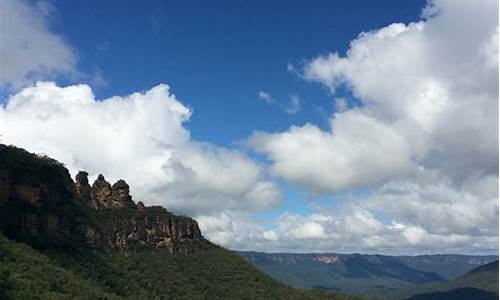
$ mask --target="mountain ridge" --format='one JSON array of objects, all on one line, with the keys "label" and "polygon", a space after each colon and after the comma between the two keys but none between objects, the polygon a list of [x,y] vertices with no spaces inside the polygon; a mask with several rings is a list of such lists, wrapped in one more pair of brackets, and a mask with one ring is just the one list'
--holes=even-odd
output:
[{"label": "mountain ridge", "polygon": [[498,299],[499,267],[499,262],[496,260],[487,264],[475,268],[469,271],[455,279],[444,283],[430,284],[407,289],[403,289],[379,295],[374,295],[373,300],[398,300],[402,299],[407,300],[467,300],[471,299],[478,300],[493,300]]},{"label": "mountain ridge", "polygon": [[401,288],[409,288],[423,284],[444,282],[455,278],[479,265],[497,260],[497,256],[434,255],[404,256],[371,255],[359,254],[317,253],[264,253],[252,251],[239,251],[240,255],[260,269],[275,278],[292,285],[305,288],[312,287],[354,293],[369,293]]}]

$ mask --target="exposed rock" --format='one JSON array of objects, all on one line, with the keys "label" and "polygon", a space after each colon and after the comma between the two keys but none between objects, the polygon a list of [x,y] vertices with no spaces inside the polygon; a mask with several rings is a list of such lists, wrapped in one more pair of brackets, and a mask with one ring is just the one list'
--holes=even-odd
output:
[{"label": "exposed rock", "polygon": [[[130,255],[142,249],[162,249],[171,253],[187,254],[213,247],[202,235],[196,221],[187,217],[173,215],[161,207],[146,207],[141,201],[137,205],[133,202],[128,184],[123,180],[119,180],[112,187],[101,174],[90,188],[88,174],[81,170],[75,177],[76,182],[72,181],[68,171],[63,165],[52,159],[31,154],[21,149],[0,144],[0,229],[7,237],[27,243],[35,247],[66,247],[99,251],[118,252]],[[85,204],[90,209],[82,209],[78,202]]]},{"label": "exposed rock", "polygon": [[136,204],[132,201],[132,198],[129,193],[129,185],[123,180],[119,180],[112,186],[111,203],[111,207],[114,208],[125,208],[123,207],[137,208]]},{"label": "exposed rock", "polygon": [[96,209],[98,208],[96,199],[92,196],[92,189],[89,184],[88,177],[88,173],[84,171],[79,171],[75,178],[76,182],[75,183],[75,189],[77,198],[92,209]]},{"label": "exposed rock", "polygon": [[99,174],[92,186],[92,196],[95,200],[97,204],[98,207],[110,207],[112,206],[112,202],[111,198],[112,190],[110,183],[107,182],[102,174]]},{"label": "exposed rock", "polygon": [[107,250],[118,251],[129,255],[134,253],[140,249],[164,249],[172,253],[188,254],[205,249],[209,246],[201,234],[197,222],[191,218],[175,216],[167,212],[165,209],[157,207],[145,207],[143,211],[135,210],[129,210],[127,214],[119,214],[111,216],[103,211],[101,214],[97,213],[97,218],[102,225],[103,230],[102,234],[107,244],[106,246]]},{"label": "exposed rock", "polygon": [[[123,180],[119,180],[113,185],[106,181],[103,175],[99,173],[98,177],[90,189],[90,199],[87,199],[88,196],[85,183],[84,183],[86,179],[88,184],[87,173],[83,174],[82,172],[78,173],[83,181],[83,188],[85,191],[82,196],[78,195],[83,202],[88,204],[92,208],[97,209],[98,207],[109,208],[137,208],[135,203],[133,202],[129,192],[129,185]],[[76,188],[77,192],[81,188],[77,178]]]},{"label": "exposed rock", "polygon": [[2,204],[6,203],[9,197],[10,193],[10,187],[9,178],[7,174],[6,170],[0,170],[0,206],[2,206]]},{"label": "exposed rock", "polygon": [[7,237],[27,242],[32,246],[41,247],[78,247],[84,245],[85,236],[83,230],[87,226],[84,221],[84,217],[78,209],[74,197],[74,184],[67,170],[58,162],[46,157],[41,157],[11,146],[0,145],[0,229]]},{"label": "exposed rock", "polygon": [[23,201],[31,204],[35,206],[41,206],[40,199],[41,201],[41,188],[37,186],[28,185],[22,184],[17,184],[19,185],[14,185],[12,186],[15,196],[21,201]]}]

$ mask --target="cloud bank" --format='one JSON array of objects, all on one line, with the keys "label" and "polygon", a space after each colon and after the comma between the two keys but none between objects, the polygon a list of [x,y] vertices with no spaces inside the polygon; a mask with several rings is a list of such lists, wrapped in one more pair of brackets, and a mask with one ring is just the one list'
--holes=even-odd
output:
[{"label": "cloud bank", "polygon": [[[314,58],[306,63],[301,73],[303,79],[322,84],[333,94],[340,88],[347,88],[362,103],[361,107],[340,110],[331,117],[330,130],[325,131],[312,124],[290,127],[288,131],[275,133],[257,132],[250,137],[249,144],[257,151],[266,155],[270,161],[272,173],[314,194],[341,193],[369,188],[373,195],[348,201],[354,207],[343,216],[332,212],[332,218],[344,225],[322,224],[325,233],[334,241],[337,234],[348,245],[349,238],[341,233],[346,230],[359,240],[362,249],[374,244],[399,246],[408,245],[439,249],[440,246],[497,249],[498,239],[498,3],[494,1],[453,1],[437,0],[429,2],[423,13],[423,21],[407,24],[396,23],[380,29],[361,33],[351,44],[345,56],[335,52]],[[384,213],[385,225],[376,216],[364,231],[370,233],[366,238],[357,234],[356,224],[364,224],[362,219],[349,225],[347,220],[359,216],[375,216],[377,212]],[[284,237],[293,237],[289,230],[279,230]],[[307,216],[304,225],[314,220],[314,216]],[[268,235],[279,239],[280,234]],[[335,242],[329,242],[330,247],[335,247]]]},{"label": "cloud bank", "polygon": [[271,207],[280,202],[281,194],[275,183],[266,179],[263,168],[239,151],[219,147],[212,144],[191,140],[189,131],[183,127],[183,123],[188,121],[192,112],[172,95],[167,85],[158,85],[143,93],[136,93],[123,97],[117,96],[97,101],[88,85],[78,85],[60,87],[51,82],[39,82],[34,86],[25,88],[9,98],[5,107],[0,109],[0,137],[2,143],[13,144],[38,153],[45,153],[65,163],[74,175],[77,170],[86,170],[94,177],[101,173],[113,180],[123,178],[130,183],[132,196],[148,204],[163,205],[174,211],[194,215],[209,214],[226,209],[257,211]]}]

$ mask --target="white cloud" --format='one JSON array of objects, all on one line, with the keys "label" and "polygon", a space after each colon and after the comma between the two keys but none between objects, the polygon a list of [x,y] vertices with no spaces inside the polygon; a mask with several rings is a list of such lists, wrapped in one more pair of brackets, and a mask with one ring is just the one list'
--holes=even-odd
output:
[{"label": "white cloud", "polygon": [[335,52],[312,60],[304,67],[304,78],[322,83],[333,91],[340,86],[346,86],[362,101],[363,106],[354,110],[337,112],[332,118],[331,131],[323,131],[311,124],[300,127],[293,126],[286,132],[273,134],[257,133],[250,138],[251,143],[257,150],[267,154],[273,163],[272,168],[276,175],[314,190],[335,192],[340,189],[366,185],[406,175],[409,166],[437,169],[455,181],[498,173],[498,65],[495,60],[498,55],[498,4],[494,1],[481,1],[473,5],[466,1],[432,1],[433,17],[417,23],[390,25],[381,29],[363,33],[352,42],[345,58]]},{"label": "white cloud", "polygon": [[51,77],[60,73],[73,75],[77,73],[76,68],[77,57],[73,50],[64,39],[52,32],[49,27],[52,15],[53,8],[45,2],[28,3],[28,1],[2,0],[0,4],[0,42],[1,46],[0,57],[0,88],[11,87],[16,88],[28,84],[34,79]]},{"label": "white cloud", "polygon": [[337,114],[332,120],[330,133],[323,131],[314,125],[308,124],[301,127],[292,126],[287,132],[274,134],[262,133],[254,133],[250,139],[250,145],[259,151],[266,153],[273,162],[271,170],[274,175],[282,177],[294,183],[304,185],[316,193],[344,190],[358,186],[374,184],[391,178],[402,173],[410,168],[410,150],[406,140],[397,130],[378,121],[368,116],[359,110],[352,110],[341,114]]},{"label": "white cloud", "polygon": [[197,219],[204,236],[209,238],[213,242],[235,249],[245,249],[249,250],[256,249],[264,249],[267,242],[272,241],[277,242],[278,236],[271,231],[266,230],[257,222],[249,216],[248,211],[222,210],[218,212],[208,215],[197,216]]},{"label": "white cloud", "polygon": [[279,107],[280,109],[288,114],[294,114],[300,111],[300,96],[297,94],[290,94],[289,97],[289,101],[286,105],[282,103],[277,102],[269,93],[263,91],[259,91],[258,94],[259,99],[265,102],[266,104],[271,105],[275,105]]},{"label": "white cloud", "polygon": [[394,181],[381,187],[377,194],[363,200],[363,206],[369,209],[381,211],[390,216],[395,222],[425,229],[427,233],[440,235],[457,234],[471,236],[498,236],[498,176],[490,176],[473,181],[461,186],[457,186],[450,181],[432,172],[426,171],[419,175],[423,178],[417,178],[413,181]]},{"label": "white cloud", "polygon": [[338,113],[344,112],[348,110],[348,108],[349,108],[347,99],[343,97],[336,97],[334,102],[335,108],[335,112]]},{"label": "white cloud", "polygon": [[[308,61],[301,72],[304,79],[321,83],[334,94],[341,88],[348,88],[361,103],[361,107],[348,109],[343,102],[332,117],[330,129],[325,131],[314,125],[292,126],[286,132],[271,133],[255,132],[249,140],[250,146],[269,157],[273,174],[315,193],[336,193],[369,188],[372,195],[349,201],[356,204],[357,209],[340,209],[343,213],[323,214],[336,220],[341,225],[321,224],[331,241],[342,242],[347,247],[358,242],[358,249],[392,249],[411,251],[435,251],[441,249],[464,251],[495,250],[498,244],[498,3],[492,0],[470,1],[436,0],[429,2],[422,21],[408,24],[395,23],[377,30],[361,33],[351,44],[345,55],[334,52]],[[299,247],[290,234],[283,230],[279,236],[290,237],[288,244],[284,242],[280,247]],[[376,212],[382,212],[390,224],[384,224],[374,217]],[[336,246],[332,243],[319,242],[313,247],[324,249]]]},{"label": "white cloud", "polygon": [[301,224],[292,230],[290,233],[293,237],[300,240],[301,239],[323,239],[327,237],[327,236],[323,227],[320,223],[316,222],[306,222],[308,223]]},{"label": "white cloud", "polygon": [[290,114],[294,114],[300,111],[300,98],[298,94],[290,94],[289,96],[290,100],[288,104],[289,105],[284,106],[283,109],[286,113]]},{"label": "white cloud", "polygon": [[265,102],[269,105],[273,104],[275,101],[269,93],[263,91],[259,91],[258,94],[259,99],[264,101]]},{"label": "white cloud", "polygon": [[263,238],[267,240],[273,241],[277,241],[279,238],[278,234],[275,231],[271,230],[267,230],[269,231],[264,231],[262,234]]},{"label": "white cloud", "polygon": [[134,200],[141,200],[148,204],[159,204],[175,211],[193,215],[214,213],[224,209],[245,209],[251,211],[269,208],[281,201],[281,195],[276,185],[266,179],[261,167],[241,152],[191,140],[189,131],[182,126],[189,119],[192,112],[177,100],[166,85],[159,85],[143,93],[137,93],[124,97],[115,96],[98,102],[87,85],[60,87],[50,82],[38,82],[35,86],[29,87],[10,97],[4,107],[0,109],[0,132],[1,142],[23,147],[31,151],[45,153],[65,163],[74,175],[78,169],[87,170],[93,177],[102,172],[111,180],[123,178],[129,182]]},{"label": "white cloud", "polygon": [[[234,249],[241,250],[284,252],[326,252],[349,253],[355,252],[393,254],[466,253],[495,253],[498,243],[498,231],[493,228],[494,224],[487,225],[495,231],[484,234],[475,234],[471,232],[437,232],[431,229],[431,225],[416,225],[406,221],[383,223],[370,210],[370,206],[363,202],[369,199],[364,199],[359,203],[331,209],[324,208],[322,212],[304,215],[285,213],[271,223],[277,228],[270,230],[264,229],[257,220],[245,219],[240,223],[241,217],[236,216],[231,220],[233,228],[241,228],[230,233],[227,243]],[[474,223],[468,223],[470,228],[475,227]],[[443,211],[438,206],[436,214]]]}]

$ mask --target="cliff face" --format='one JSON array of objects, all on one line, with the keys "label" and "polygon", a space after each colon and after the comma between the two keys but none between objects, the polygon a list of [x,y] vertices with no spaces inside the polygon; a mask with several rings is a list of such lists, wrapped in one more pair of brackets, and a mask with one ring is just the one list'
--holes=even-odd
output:
[{"label": "cliff face", "polygon": [[175,253],[188,254],[207,249],[208,245],[203,238],[196,222],[190,218],[172,215],[167,212],[164,208],[158,207],[146,207],[143,211],[135,210],[125,209],[117,213],[107,209],[97,211],[95,215],[101,225],[102,230],[101,232],[106,243],[105,249],[112,251],[116,251],[128,254],[134,253],[142,249],[163,249],[171,253]]},{"label": "cliff face", "polygon": [[85,232],[87,227],[85,214],[81,206],[73,200],[73,183],[67,170],[57,161],[44,157],[39,157],[17,148],[0,145],[0,230],[10,237],[41,247],[64,247],[81,246],[85,244]]},{"label": "cliff face", "polygon": [[211,245],[202,236],[196,221],[187,217],[177,216],[160,207],[145,207],[143,203],[135,204],[129,192],[129,185],[122,179],[112,185],[106,181],[103,175],[99,175],[96,181],[90,186],[87,172],[79,172],[73,182],[66,168],[58,162],[46,157],[41,157],[11,146],[0,145],[0,230],[9,237],[31,244],[36,247],[60,247],[83,248],[109,252],[119,252],[129,255],[144,249],[162,249],[171,253],[181,253],[186,254],[207,249]]},{"label": "cliff face", "polygon": [[181,253],[186,254],[205,249],[206,245],[196,221],[191,218],[173,215],[161,207],[145,207],[141,201],[136,205],[129,193],[129,185],[123,180],[119,180],[112,185],[100,174],[91,187],[88,180],[88,173],[81,171],[76,176],[75,188],[77,199],[94,211],[93,215],[100,226],[99,238],[104,244],[105,250],[117,251],[130,254],[142,249],[164,249],[172,253]]}]

